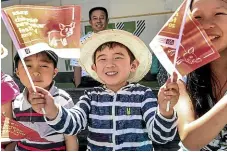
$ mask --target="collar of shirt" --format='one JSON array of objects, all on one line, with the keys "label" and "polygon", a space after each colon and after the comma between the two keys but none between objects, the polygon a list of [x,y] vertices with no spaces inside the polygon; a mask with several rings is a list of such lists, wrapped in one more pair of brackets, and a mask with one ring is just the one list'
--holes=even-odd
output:
[{"label": "collar of shirt", "polygon": [[[31,105],[27,98],[28,92],[27,88],[25,88],[22,93],[23,95],[22,100],[23,98],[20,108],[20,110],[23,111],[28,109],[31,108]],[[52,96],[53,96],[56,91],[57,91],[57,87],[55,86],[55,82],[54,80],[51,84],[50,90],[49,91]]]},{"label": "collar of shirt", "polygon": [[88,38],[94,33],[92,32],[88,32],[87,34],[80,38],[80,43],[84,43],[87,39]]},{"label": "collar of shirt", "polygon": [[[130,83],[128,84],[117,91],[118,92],[129,89],[130,88],[134,87],[137,85],[134,83]],[[106,85],[102,85],[104,86],[101,88],[105,89],[103,90],[109,93],[113,93],[115,92],[111,90],[106,87]]]}]

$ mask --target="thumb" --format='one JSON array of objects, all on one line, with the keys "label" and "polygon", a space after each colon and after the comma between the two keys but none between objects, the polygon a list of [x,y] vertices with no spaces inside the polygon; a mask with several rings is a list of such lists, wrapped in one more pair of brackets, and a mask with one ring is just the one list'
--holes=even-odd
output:
[{"label": "thumb", "polygon": [[176,72],[173,72],[173,75],[171,77],[173,81],[173,82],[177,82],[178,76]]},{"label": "thumb", "polygon": [[35,87],[37,92],[43,94],[44,96],[49,95],[50,95],[49,91],[48,91],[43,88],[36,86]]}]

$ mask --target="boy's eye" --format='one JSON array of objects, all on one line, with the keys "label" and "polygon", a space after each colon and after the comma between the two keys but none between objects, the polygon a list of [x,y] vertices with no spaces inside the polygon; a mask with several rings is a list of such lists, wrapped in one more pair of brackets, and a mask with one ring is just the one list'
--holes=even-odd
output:
[{"label": "boy's eye", "polygon": [[41,65],[40,67],[41,67],[45,68],[49,66],[45,65]]},{"label": "boy's eye", "polygon": [[219,15],[227,15],[226,13],[219,12],[215,14],[216,16]]},{"label": "boy's eye", "polygon": [[122,57],[115,57],[115,59],[122,59]]},{"label": "boy's eye", "polygon": [[26,64],[27,68],[31,68],[31,65],[27,65]]}]

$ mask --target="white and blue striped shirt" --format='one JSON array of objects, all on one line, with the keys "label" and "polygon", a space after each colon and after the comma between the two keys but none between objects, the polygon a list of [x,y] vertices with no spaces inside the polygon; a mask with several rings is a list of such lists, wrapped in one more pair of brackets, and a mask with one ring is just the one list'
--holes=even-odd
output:
[{"label": "white and blue striped shirt", "polygon": [[49,121],[46,120],[50,126],[59,132],[72,135],[76,134],[88,126],[88,144],[87,146],[88,150],[96,150],[101,151],[108,150],[142,150],[144,151],[153,150],[152,141],[163,144],[174,139],[177,130],[176,125],[177,118],[175,113],[172,119],[167,119],[162,116],[157,109],[157,100],[150,88],[137,84],[129,84],[116,93],[103,87],[98,87],[85,91],[85,95],[81,96],[79,101],[72,109],[68,110],[62,107],[59,108],[59,112],[55,120]]}]

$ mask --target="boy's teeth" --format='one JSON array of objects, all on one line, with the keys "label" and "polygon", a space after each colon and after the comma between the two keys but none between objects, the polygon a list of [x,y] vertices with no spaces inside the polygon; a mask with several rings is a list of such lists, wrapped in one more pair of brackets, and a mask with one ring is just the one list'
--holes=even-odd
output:
[{"label": "boy's teeth", "polygon": [[117,73],[118,72],[108,72],[105,74],[109,75],[113,75]]}]

